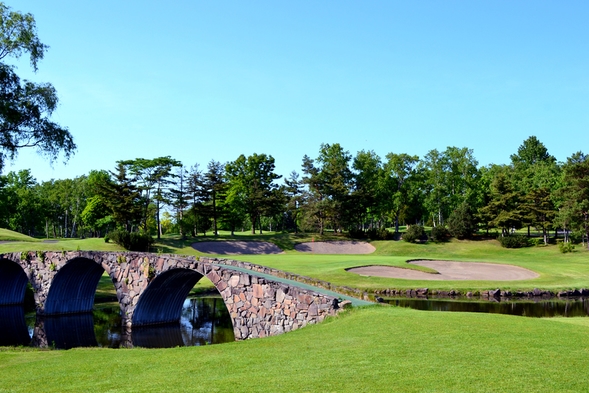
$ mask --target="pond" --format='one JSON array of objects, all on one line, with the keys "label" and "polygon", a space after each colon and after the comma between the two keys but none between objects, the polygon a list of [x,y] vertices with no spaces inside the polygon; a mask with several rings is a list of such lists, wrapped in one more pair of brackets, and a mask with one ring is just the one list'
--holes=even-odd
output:
[{"label": "pond", "polygon": [[181,346],[193,346],[215,344],[234,341],[233,329],[229,313],[220,296],[208,295],[185,299],[180,322],[169,324],[134,328],[127,332],[122,325],[120,311],[118,303],[97,303],[93,312],[49,317],[37,317],[34,311],[26,313],[22,306],[0,306],[0,346],[45,346],[58,349],[67,349],[75,347],[106,347],[111,348],[130,347],[163,348]]},{"label": "pond", "polygon": [[385,302],[392,305],[420,310],[435,311],[466,312],[495,313],[531,317],[566,317],[589,316],[589,299],[583,298],[568,299],[564,300],[558,299],[519,300],[507,301],[479,301],[439,299],[399,298],[385,298]]}]

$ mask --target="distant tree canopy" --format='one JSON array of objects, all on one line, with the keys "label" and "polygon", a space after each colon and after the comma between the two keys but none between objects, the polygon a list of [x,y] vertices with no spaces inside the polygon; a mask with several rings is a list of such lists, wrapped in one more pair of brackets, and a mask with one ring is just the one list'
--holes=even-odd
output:
[{"label": "distant tree canopy", "polygon": [[50,120],[50,117],[59,104],[55,88],[49,83],[36,83],[20,79],[15,71],[15,67],[4,63],[8,57],[18,58],[25,53],[29,54],[32,67],[36,72],[38,61],[42,59],[47,46],[41,43],[37,35],[35,21],[32,15],[13,11],[0,1],[0,170],[4,165],[5,161],[14,159],[20,149],[26,147],[35,147],[39,153],[48,158],[50,162],[56,159],[61,153],[67,159],[75,152],[76,146],[71,135],[67,129]]}]

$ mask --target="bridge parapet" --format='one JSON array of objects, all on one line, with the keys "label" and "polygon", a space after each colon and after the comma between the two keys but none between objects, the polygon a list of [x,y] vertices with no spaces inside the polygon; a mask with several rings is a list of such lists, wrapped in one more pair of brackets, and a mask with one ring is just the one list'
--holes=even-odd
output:
[{"label": "bridge parapet", "polygon": [[[15,294],[22,292],[23,301],[26,282],[23,278],[22,271],[33,287],[37,313],[49,315],[87,312],[92,310],[96,288],[102,274],[106,272],[112,280],[120,306],[125,326],[165,323],[179,321],[184,299],[199,279],[205,276],[213,283],[223,299],[231,316],[236,340],[276,335],[296,329],[306,325],[323,321],[328,316],[339,312],[338,298],[257,275],[256,271],[246,272],[230,266],[234,261],[224,264],[223,260],[147,253],[78,251],[74,252],[41,252],[0,254],[0,272],[8,271],[5,282],[13,284],[0,287],[0,303],[14,302]],[[22,272],[15,270],[14,263],[21,267]]]}]

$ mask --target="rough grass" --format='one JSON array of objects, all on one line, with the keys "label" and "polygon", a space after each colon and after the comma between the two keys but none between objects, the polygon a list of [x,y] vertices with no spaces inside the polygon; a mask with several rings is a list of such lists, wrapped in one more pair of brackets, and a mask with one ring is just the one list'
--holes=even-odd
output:
[{"label": "rough grass", "polygon": [[34,238],[8,229],[0,228],[0,241],[4,241],[13,242],[17,241],[32,242],[39,242],[40,240]]},{"label": "rough grass", "polygon": [[66,351],[44,351],[24,349],[0,350],[0,392],[27,392],[31,391],[64,392],[92,391],[99,392],[158,392],[162,391],[217,392],[235,391],[252,392],[288,391],[299,392],[568,392],[586,391],[589,381],[589,375],[583,371],[589,369],[589,326],[555,322],[548,320],[490,314],[440,313],[376,306],[352,311],[319,325],[311,326],[281,336],[212,346],[152,350],[74,349]]}]

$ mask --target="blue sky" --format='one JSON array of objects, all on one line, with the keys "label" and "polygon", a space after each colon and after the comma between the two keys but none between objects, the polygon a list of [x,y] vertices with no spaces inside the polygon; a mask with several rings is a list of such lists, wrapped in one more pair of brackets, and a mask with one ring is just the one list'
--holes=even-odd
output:
[{"label": "blue sky", "polygon": [[25,58],[17,62],[19,75],[35,81],[53,83],[61,102],[52,119],[70,129],[79,148],[66,165],[56,162],[52,168],[33,152],[24,152],[5,171],[29,168],[39,181],[84,175],[92,169],[113,169],[117,160],[171,155],[188,166],[198,163],[203,167],[212,159],[223,162],[235,160],[240,154],[264,153],[274,156],[279,175],[299,170],[303,154],[316,158],[321,143],[339,143],[354,156],[358,150],[373,150],[383,158],[389,152],[424,155],[431,149],[443,150],[448,146],[472,148],[480,164],[505,163],[527,136],[536,135],[561,162],[577,150],[589,151],[589,1],[289,1],[115,1],[7,0],[13,9],[34,14],[41,40],[51,47],[34,75]]}]

